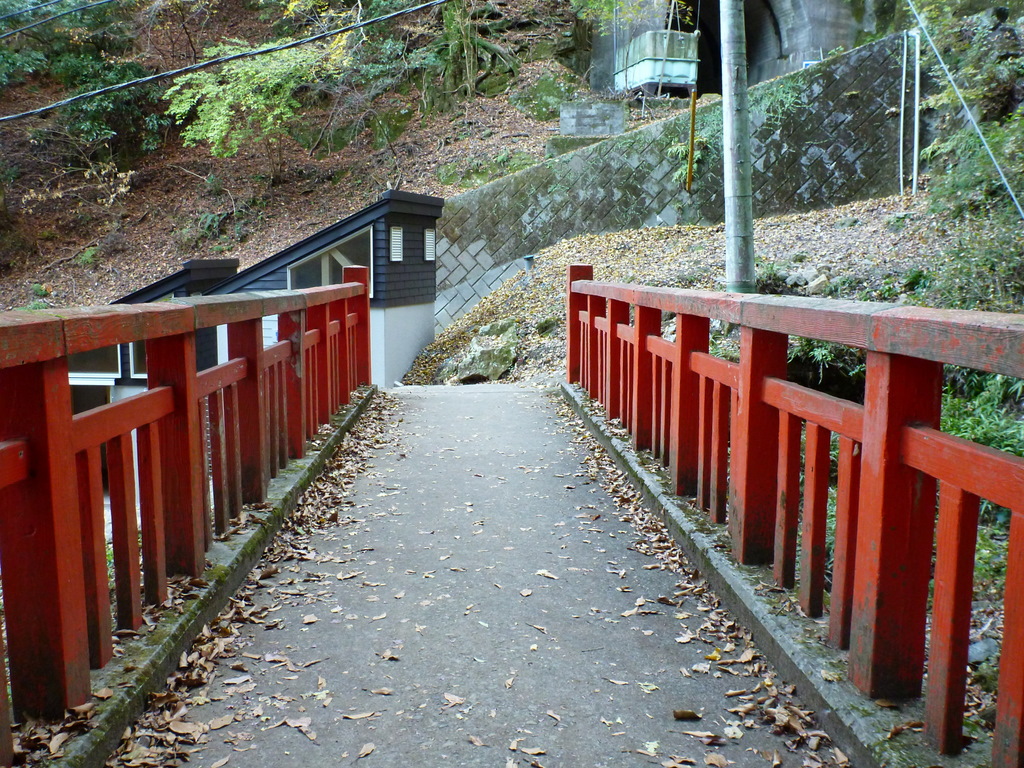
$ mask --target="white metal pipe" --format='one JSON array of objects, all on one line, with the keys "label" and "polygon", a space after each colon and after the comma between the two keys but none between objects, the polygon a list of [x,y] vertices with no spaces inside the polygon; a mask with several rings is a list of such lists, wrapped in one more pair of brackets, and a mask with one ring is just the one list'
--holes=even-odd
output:
[{"label": "white metal pipe", "polygon": [[899,194],[903,196],[905,187],[905,154],[904,150],[905,140],[905,122],[908,52],[907,32],[903,33],[903,41],[902,71],[900,101],[900,114],[898,149],[899,185]]},{"label": "white metal pipe", "polygon": [[919,175],[920,153],[921,127],[920,107],[921,99],[921,34],[920,29],[916,29],[911,32],[915,39],[915,92],[914,115],[914,134],[912,195],[917,195],[919,190]]}]

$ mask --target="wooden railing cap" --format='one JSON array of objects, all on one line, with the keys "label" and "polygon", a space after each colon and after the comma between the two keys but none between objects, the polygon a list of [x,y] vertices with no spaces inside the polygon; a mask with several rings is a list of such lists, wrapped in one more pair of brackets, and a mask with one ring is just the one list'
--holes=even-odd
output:
[{"label": "wooden railing cap", "polygon": [[50,359],[64,355],[66,350],[61,319],[48,313],[36,311],[13,311],[0,313],[0,367],[8,367]]}]

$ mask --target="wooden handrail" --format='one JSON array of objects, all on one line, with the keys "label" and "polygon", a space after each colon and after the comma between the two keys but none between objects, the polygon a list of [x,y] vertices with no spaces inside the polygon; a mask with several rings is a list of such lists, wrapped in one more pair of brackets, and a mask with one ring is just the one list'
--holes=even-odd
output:
[{"label": "wooden handrail", "polygon": [[[957,753],[962,747],[965,674],[979,501],[982,497],[1012,510],[1003,648],[1017,648],[1024,635],[1024,460],[939,431],[943,363],[1024,378],[1024,316],[794,297],[744,295],[595,282],[589,265],[572,265],[567,278],[567,374],[628,428],[638,448],[648,448],[671,469],[678,493],[691,494],[716,524],[728,519],[734,554],[742,564],[774,563],[773,576],[783,588],[796,587],[803,612],[812,617],[824,613],[825,545],[831,477],[836,476],[833,578],[829,637],[837,646],[850,649],[849,679],[871,697],[909,698],[922,694],[933,556],[935,565],[926,731],[942,753]],[[865,404],[847,401],[786,380],[786,350],[790,335],[866,350]],[[1024,657],[1003,653],[992,765],[1007,768],[1024,763]],[[709,320],[737,325],[741,339],[738,363],[708,355]],[[662,337],[661,312],[676,316],[674,342]],[[839,456],[834,476],[830,448],[833,435],[839,435]],[[933,531],[938,527],[938,548],[933,554]]]}]

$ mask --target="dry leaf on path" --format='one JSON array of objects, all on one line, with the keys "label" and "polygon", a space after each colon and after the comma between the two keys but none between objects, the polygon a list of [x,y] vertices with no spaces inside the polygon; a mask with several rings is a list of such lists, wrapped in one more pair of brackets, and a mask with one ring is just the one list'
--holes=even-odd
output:
[{"label": "dry leaf on path", "polygon": [[489,746],[484,743],[481,739],[472,735],[468,737],[468,741],[474,745],[480,747],[484,747]]},{"label": "dry leaf on path", "polygon": [[541,569],[536,572],[536,575],[542,576],[542,577],[554,580],[558,580],[558,577],[553,574],[545,569]]},{"label": "dry leaf on path", "polygon": [[716,753],[711,753],[705,756],[705,764],[709,766],[713,766],[716,768],[726,768],[733,763],[730,761],[723,755]]},{"label": "dry leaf on path", "polygon": [[364,758],[371,754],[375,749],[375,745],[371,742],[363,745],[358,754],[356,758]]},{"label": "dry leaf on path", "polygon": [[448,703],[445,707],[448,708],[460,705],[464,703],[466,698],[460,697],[450,693],[445,693],[444,696]]},{"label": "dry leaf on path", "polygon": [[218,730],[227,726],[234,722],[234,716],[231,714],[227,714],[223,716],[215,718],[208,723],[209,730]]},{"label": "dry leaf on path", "polygon": [[354,714],[343,714],[342,717],[343,719],[352,720],[357,720],[369,718],[374,716],[378,714],[378,713],[374,711],[369,711],[371,712],[366,712]]},{"label": "dry leaf on path", "polygon": [[209,768],[221,768],[229,762],[230,756],[228,756],[214,762]]},{"label": "dry leaf on path", "polygon": [[370,692],[374,694],[381,695],[389,695],[393,694],[393,690],[389,688],[378,688],[376,689],[372,689]]},{"label": "dry leaf on path", "polygon": [[542,748],[520,748],[519,752],[520,751],[525,754],[532,756],[534,756],[546,754],[546,750]]},{"label": "dry leaf on path", "polygon": [[533,594],[533,590],[529,589],[524,589],[520,591],[521,596],[526,597],[527,597]]},{"label": "dry leaf on path", "polygon": [[302,623],[307,625],[315,623],[319,620],[317,616],[313,614],[310,614],[303,617]]}]

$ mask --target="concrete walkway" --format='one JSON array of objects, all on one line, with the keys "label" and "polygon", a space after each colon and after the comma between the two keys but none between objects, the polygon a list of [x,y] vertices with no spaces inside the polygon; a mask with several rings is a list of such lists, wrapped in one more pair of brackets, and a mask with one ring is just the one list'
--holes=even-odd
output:
[{"label": "concrete walkway", "polygon": [[[576,768],[607,766],[688,765],[789,766],[834,764],[827,740],[799,718],[801,708],[714,600],[632,547],[639,537],[582,463],[586,452],[553,395],[509,385],[396,389],[399,425],[353,489],[353,506],[339,512],[357,519],[311,539],[319,558],[268,579],[263,599],[275,602],[275,628],[246,624],[238,657],[227,661],[188,719],[216,726],[190,766],[283,766],[532,766]],[[674,710],[693,710],[702,720],[675,720]],[[806,728],[797,754],[786,748]]]}]

